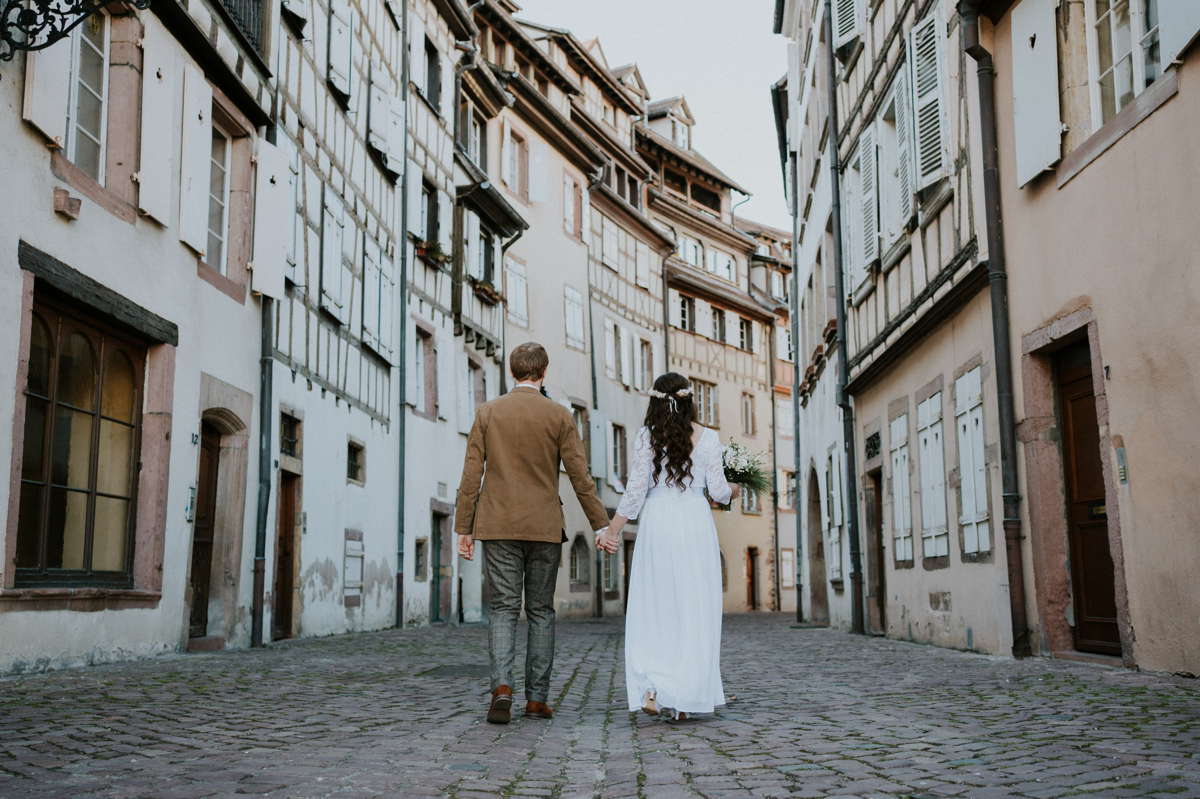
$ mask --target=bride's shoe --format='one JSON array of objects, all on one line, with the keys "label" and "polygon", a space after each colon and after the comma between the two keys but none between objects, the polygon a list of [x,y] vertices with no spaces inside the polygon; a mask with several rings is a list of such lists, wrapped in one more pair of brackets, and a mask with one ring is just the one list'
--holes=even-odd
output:
[{"label": "bride's shoe", "polygon": [[645,714],[653,716],[659,715],[660,712],[656,704],[655,697],[652,696],[647,699],[645,704],[642,709]]}]

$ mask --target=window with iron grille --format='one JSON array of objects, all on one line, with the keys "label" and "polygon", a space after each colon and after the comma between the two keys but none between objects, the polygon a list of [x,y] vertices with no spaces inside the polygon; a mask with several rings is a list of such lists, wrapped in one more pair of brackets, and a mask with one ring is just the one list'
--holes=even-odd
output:
[{"label": "window with iron grille", "polygon": [[353,442],[348,443],[347,466],[347,478],[349,482],[355,483],[361,485],[365,482],[365,450],[363,445]]},{"label": "window with iron grille", "polygon": [[280,425],[280,454],[291,457],[298,457],[299,427],[299,420],[284,412],[281,416]]},{"label": "window with iron grille", "polygon": [[263,5],[261,0],[222,0],[222,4],[239,31],[257,52],[263,52]]}]

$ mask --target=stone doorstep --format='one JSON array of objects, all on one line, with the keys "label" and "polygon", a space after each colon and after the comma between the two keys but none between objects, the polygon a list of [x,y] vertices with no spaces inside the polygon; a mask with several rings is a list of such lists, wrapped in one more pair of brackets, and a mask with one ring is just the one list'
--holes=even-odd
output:
[{"label": "stone doorstep", "polygon": [[223,650],[225,646],[225,637],[207,636],[205,637],[193,638],[189,638],[186,650],[188,653],[203,652],[214,652]]},{"label": "stone doorstep", "polygon": [[1108,666],[1116,668],[1123,668],[1124,664],[1122,658],[1118,656],[1107,655],[1075,651],[1058,651],[1051,654],[1051,658],[1062,660]]}]

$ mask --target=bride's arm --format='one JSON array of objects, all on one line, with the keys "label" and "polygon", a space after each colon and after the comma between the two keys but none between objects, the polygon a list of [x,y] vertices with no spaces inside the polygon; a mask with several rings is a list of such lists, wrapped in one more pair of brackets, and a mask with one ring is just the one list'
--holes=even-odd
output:
[{"label": "bride's arm", "polygon": [[721,445],[719,439],[706,467],[706,484],[708,492],[713,501],[722,504],[728,504],[736,495],[725,477]]},{"label": "bride's arm", "polygon": [[[632,469],[626,484],[623,497],[608,528],[608,538],[610,542],[619,541],[621,531],[628,520],[636,519],[647,495],[652,467],[652,454],[648,429],[641,428],[635,438],[634,455]],[[596,546],[601,547],[599,540]]]}]

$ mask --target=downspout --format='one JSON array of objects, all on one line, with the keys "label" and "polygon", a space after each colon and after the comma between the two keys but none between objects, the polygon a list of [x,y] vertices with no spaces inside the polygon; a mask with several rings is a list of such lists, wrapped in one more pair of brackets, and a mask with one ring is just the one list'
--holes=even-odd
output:
[{"label": "downspout", "polygon": [[405,533],[407,382],[407,347],[408,267],[409,173],[407,154],[409,121],[409,101],[410,50],[408,44],[408,3],[402,3],[401,24],[401,38],[403,53],[401,61],[401,84],[404,100],[404,120],[401,151],[405,160],[401,182],[401,214],[399,244],[400,252],[400,314],[398,371],[398,395],[397,428],[398,462],[397,490],[398,502],[395,627],[403,628]]},{"label": "downspout", "polygon": [[[455,70],[453,94],[453,104],[450,110],[453,114],[454,140],[457,144],[462,133],[461,126],[462,120],[459,111],[461,100],[463,75],[469,71],[479,67],[477,32],[475,36],[470,39],[470,45],[455,44],[457,48],[465,52],[470,57],[456,66]],[[484,4],[483,0],[478,0],[467,9],[468,17],[472,20],[476,10]]]},{"label": "downspout", "polygon": [[835,81],[836,68],[833,49],[832,16],[831,0],[824,0],[824,32],[826,48],[827,86],[829,109],[827,122],[829,134],[833,238],[833,264],[835,272],[836,316],[836,330],[838,350],[838,369],[835,387],[837,406],[842,409],[843,431],[843,453],[845,485],[845,512],[850,554],[852,597],[852,632],[860,634],[865,633],[863,586],[859,532],[855,450],[855,425],[852,405],[846,393],[848,365],[848,349],[846,299],[841,232],[840,157],[838,146],[837,95]]},{"label": "downspout", "polygon": [[[585,243],[587,254],[588,282],[588,321],[590,344],[590,362],[593,409],[599,410],[593,304],[591,270],[591,258],[590,243]],[[597,548],[596,553],[596,592],[593,618],[602,618],[604,614],[603,609],[603,560],[604,554]],[[591,190],[603,182],[603,170],[589,176],[587,186],[589,199]],[[591,242],[590,230],[580,231],[585,237],[585,242]],[[590,212],[587,219],[583,219],[583,223],[590,226]],[[588,453],[589,466],[591,461],[591,453]],[[590,210],[590,198],[587,206]]]},{"label": "downspout", "polygon": [[[772,323],[769,338],[769,374],[770,378],[769,393],[771,405],[772,459],[773,477],[777,478],[779,474],[778,455],[776,398],[775,400],[777,339],[776,326]],[[777,479],[773,479],[773,493],[774,554],[774,611],[782,611],[780,544],[779,486]]]},{"label": "downspout", "polygon": [[[525,230],[521,229],[509,239],[502,243],[500,251],[500,259],[502,266],[505,262],[505,256],[510,247],[518,241],[523,235]],[[501,341],[502,361],[506,358],[507,352],[507,325],[506,310],[507,306],[505,303],[505,308],[501,322]],[[501,363],[501,394],[505,394],[508,390],[507,381],[508,372],[504,363]]]},{"label": "downspout", "polygon": [[793,491],[793,509],[795,513],[795,529],[796,539],[795,554],[796,622],[803,623],[801,568],[802,544],[802,513],[799,504],[799,483],[801,476],[799,389],[800,384],[799,339],[799,205],[797,192],[798,166],[794,150],[790,156],[790,170],[792,201],[792,293],[790,299],[790,320],[792,340],[793,381],[792,390],[794,486]]},{"label": "downspout", "polygon": [[959,4],[963,22],[964,51],[976,61],[979,94],[984,192],[984,205],[989,256],[988,267],[999,423],[1003,508],[1003,526],[1005,538],[1014,657],[1028,657],[1031,653],[1026,608],[1018,478],[1017,474],[1014,396],[1005,250],[998,166],[997,124],[995,102],[995,72],[991,54],[980,43],[979,28],[980,0],[964,0]]}]

